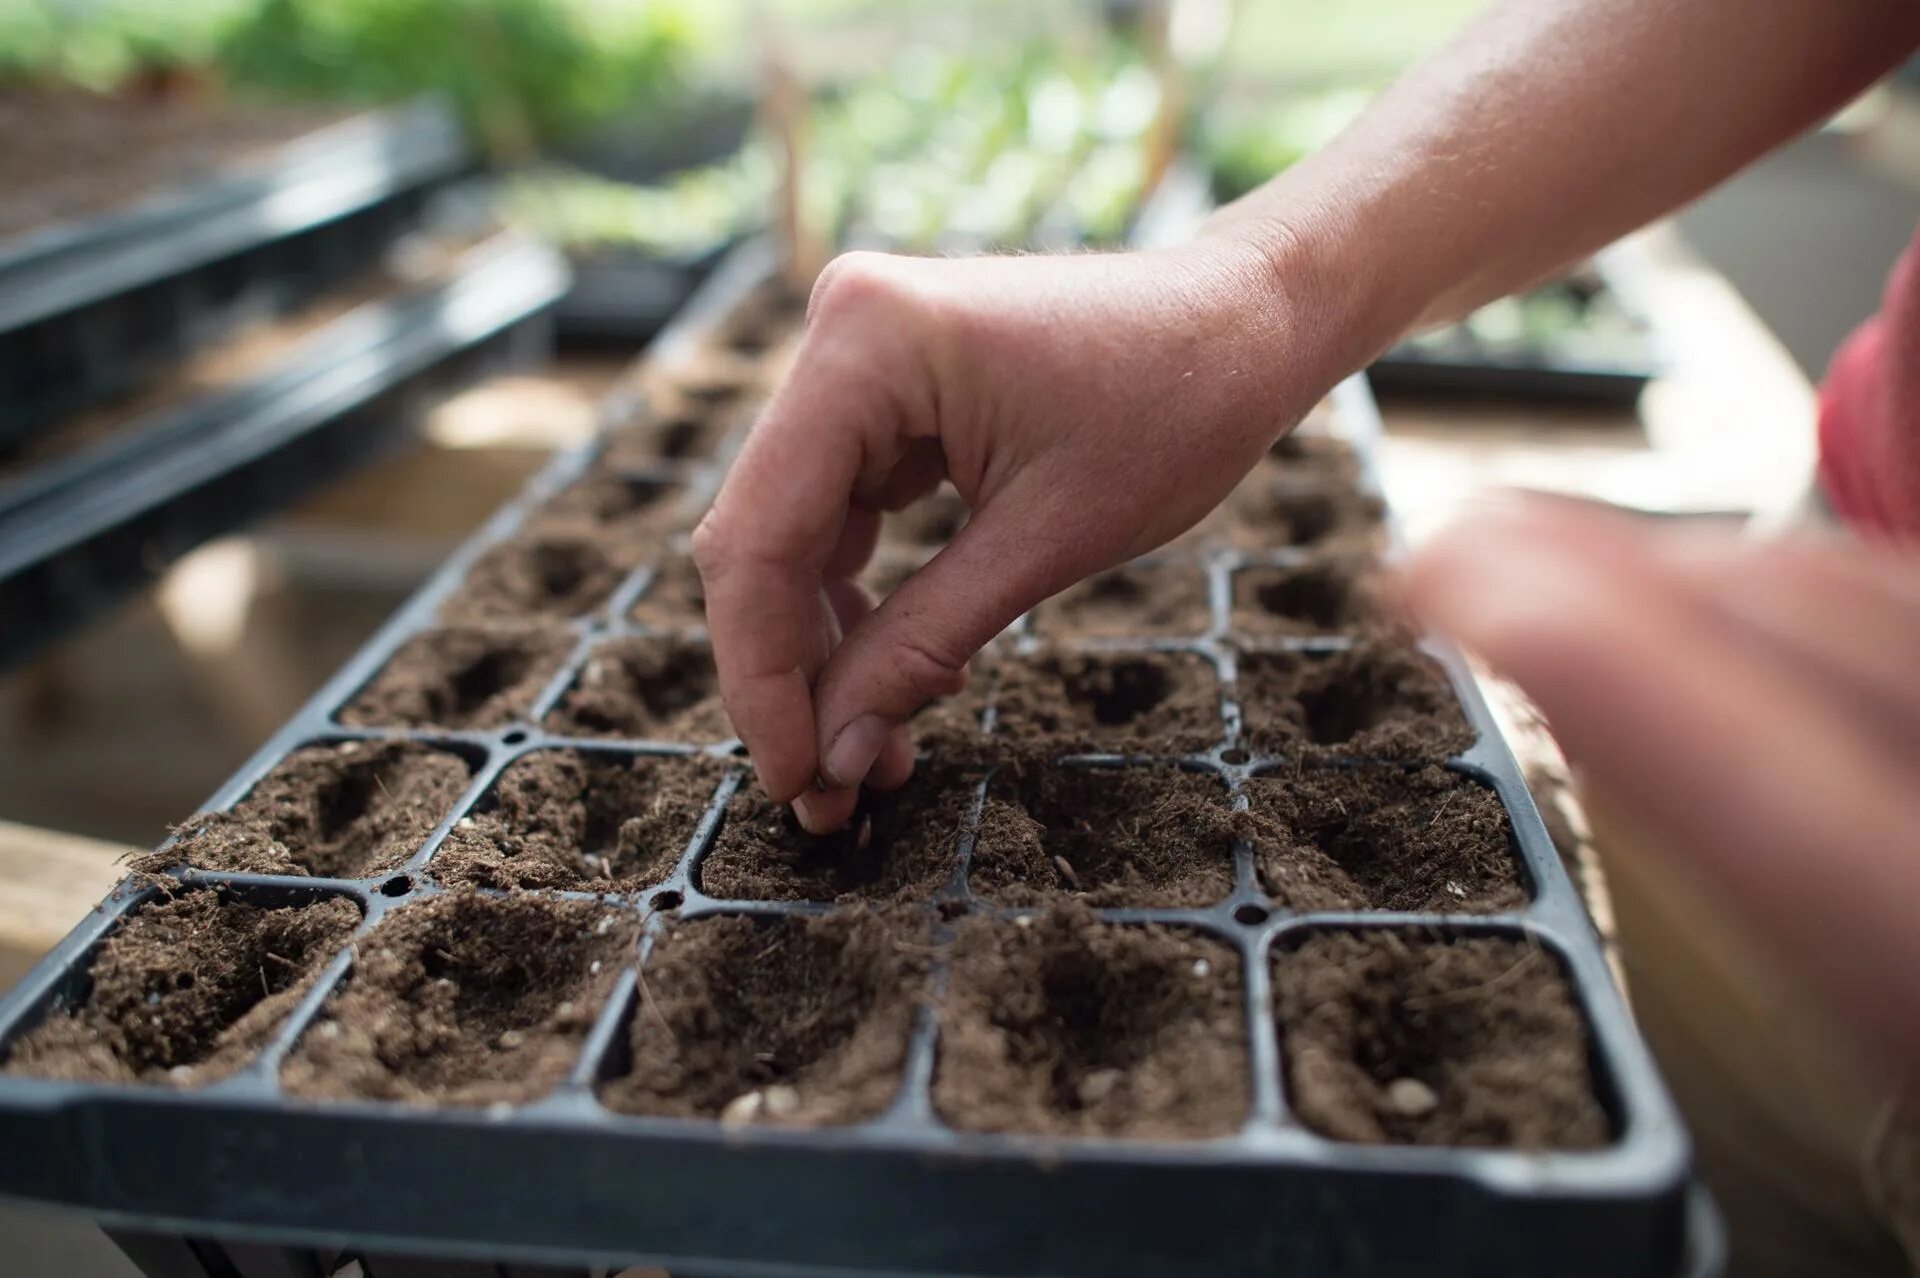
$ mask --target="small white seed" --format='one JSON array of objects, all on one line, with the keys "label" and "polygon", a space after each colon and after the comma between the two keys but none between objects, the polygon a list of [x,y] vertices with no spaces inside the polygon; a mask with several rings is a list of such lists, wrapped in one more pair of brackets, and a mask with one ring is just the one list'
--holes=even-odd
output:
[{"label": "small white seed", "polygon": [[602,969],[602,962],[599,960],[595,960],[590,963],[589,971],[590,975],[598,975]]},{"label": "small white seed", "polygon": [[1429,1086],[1415,1078],[1399,1078],[1390,1083],[1386,1090],[1386,1099],[1390,1109],[1406,1118],[1419,1118],[1430,1114],[1438,1107],[1439,1099]]},{"label": "small white seed", "polygon": [[517,1030],[508,1030],[501,1033],[496,1040],[496,1045],[503,1050],[514,1050],[525,1044],[525,1034]]},{"label": "small white seed", "polygon": [[1090,1072],[1079,1083],[1077,1091],[1082,1104],[1090,1106],[1098,1104],[1113,1094],[1121,1079],[1121,1071],[1114,1069],[1105,1069]]},{"label": "small white seed", "polygon": [[1192,965],[1192,972],[1194,976],[1202,978],[1207,977],[1211,971],[1211,964],[1206,959],[1197,959]]},{"label": "small white seed", "polygon": [[763,1098],[760,1092],[752,1091],[736,1097],[723,1108],[720,1115],[721,1125],[728,1127],[736,1127],[748,1125],[756,1120],[762,1109]]},{"label": "small white seed", "polygon": [[594,929],[596,935],[605,935],[614,925],[616,916],[606,915],[599,920]]},{"label": "small white seed", "polygon": [[800,1096],[796,1089],[788,1085],[780,1084],[765,1089],[764,1095],[765,1109],[771,1117],[782,1118],[790,1116],[799,1110]]}]

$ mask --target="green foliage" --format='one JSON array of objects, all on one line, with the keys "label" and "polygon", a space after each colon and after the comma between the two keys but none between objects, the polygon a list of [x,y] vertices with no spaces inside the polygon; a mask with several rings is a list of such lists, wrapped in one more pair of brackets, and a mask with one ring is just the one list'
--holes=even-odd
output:
[{"label": "green foliage", "polygon": [[248,17],[260,0],[0,0],[0,81],[27,78],[74,84],[100,91],[113,89],[138,73],[204,66],[214,59],[233,28]]},{"label": "green foliage", "polygon": [[664,4],[588,5],[579,0],[266,0],[228,41],[221,60],[235,85],[330,100],[379,102],[434,91],[456,103],[477,138],[496,156],[526,156],[541,142],[568,135],[622,108],[647,91],[671,86],[693,33],[690,7]]},{"label": "green foliage", "polygon": [[1210,170],[1215,197],[1224,202],[1240,197],[1327,143],[1362,111],[1375,92],[1371,88],[1349,87],[1338,89],[1294,92],[1260,99],[1222,102],[1209,116],[1201,128],[1200,149]]}]

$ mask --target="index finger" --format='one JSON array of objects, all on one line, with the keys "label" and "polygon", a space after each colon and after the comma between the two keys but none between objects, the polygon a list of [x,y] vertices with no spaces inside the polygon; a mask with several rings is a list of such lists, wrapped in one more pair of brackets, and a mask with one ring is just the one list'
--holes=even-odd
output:
[{"label": "index finger", "polygon": [[755,425],[708,514],[694,534],[694,554],[707,594],[707,621],[724,704],[769,796],[787,803],[812,784],[818,769],[812,686],[830,651],[830,620],[821,588],[822,573],[840,537],[867,452],[865,440],[886,437],[884,397],[876,391],[871,363],[853,362],[811,333],[793,372]]}]

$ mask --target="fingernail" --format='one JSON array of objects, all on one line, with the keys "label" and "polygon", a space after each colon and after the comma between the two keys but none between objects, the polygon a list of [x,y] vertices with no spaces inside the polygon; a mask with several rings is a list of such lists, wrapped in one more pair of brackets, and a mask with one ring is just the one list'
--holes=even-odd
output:
[{"label": "fingernail", "polygon": [[822,763],[822,770],[827,781],[837,788],[849,789],[860,785],[872,766],[887,738],[891,726],[884,720],[874,715],[864,715],[848,723],[833,741]]},{"label": "fingernail", "polygon": [[806,791],[795,798],[792,804],[796,815],[804,828],[810,832],[818,833],[823,823],[823,815],[819,810],[815,801],[813,791]]}]

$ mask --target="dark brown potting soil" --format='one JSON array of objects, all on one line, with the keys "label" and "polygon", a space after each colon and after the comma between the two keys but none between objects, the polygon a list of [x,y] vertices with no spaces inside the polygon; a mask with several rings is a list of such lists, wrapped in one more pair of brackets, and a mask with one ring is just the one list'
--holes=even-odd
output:
[{"label": "dark brown potting soil", "polygon": [[1299,565],[1250,567],[1233,575],[1232,629],[1235,633],[1252,637],[1328,635],[1351,631],[1378,620],[1381,610],[1366,581],[1366,562],[1351,557],[1321,556]]},{"label": "dark brown potting soil", "polygon": [[484,887],[632,892],[651,887],[669,874],[679,861],[709,805],[724,765],[703,756],[652,756],[551,749],[527,755],[507,768],[472,817],[459,823],[427,868],[437,881]]},{"label": "dark brown potting soil", "polygon": [[751,358],[762,356],[798,333],[806,314],[807,298],[779,282],[769,282],[739,303],[720,328],[719,338],[732,352]]},{"label": "dark brown potting soil", "polygon": [[970,512],[966,503],[952,487],[945,484],[896,513],[892,511],[882,518],[881,544],[890,548],[906,550],[935,550],[949,543],[965,524]]},{"label": "dark brown potting soil", "polygon": [[650,413],[610,434],[604,458],[607,464],[618,467],[642,467],[659,462],[690,462],[709,458],[716,452],[739,416],[739,410],[731,408],[711,408],[694,405],[681,411],[663,414]]},{"label": "dark brown potting soil", "polygon": [[631,619],[644,625],[664,629],[681,629],[703,627],[706,622],[706,600],[703,582],[693,561],[688,556],[676,555],[661,564],[630,613]]},{"label": "dark brown potting soil", "polygon": [[698,513],[689,507],[685,487],[667,480],[597,473],[565,486],[529,522],[529,528],[565,527],[583,525],[624,542],[644,544],[694,523]]},{"label": "dark brown potting soil", "polygon": [[1211,664],[1196,654],[1155,652],[1103,654],[1044,651],[1030,657],[1011,658],[997,664],[998,687],[993,695],[1000,739],[1010,752],[1180,754],[1209,749],[1222,735],[1218,680]]},{"label": "dark brown potting soil", "polygon": [[947,882],[958,865],[958,846],[972,807],[977,778],[936,766],[922,765],[905,787],[894,792],[865,792],[855,818],[841,831],[817,838],[802,830],[787,804],[776,804],[750,779],[729,803],[722,828],[697,870],[697,883],[707,895],[729,899],[830,901],[849,898],[880,902],[897,897],[923,898]]},{"label": "dark brown potting soil", "polygon": [[1228,543],[1251,551],[1289,547],[1357,551],[1377,550],[1384,542],[1384,507],[1378,498],[1345,486],[1282,473],[1265,466],[1256,468],[1222,506],[1224,534]]},{"label": "dark brown potting soil", "polygon": [[592,901],[546,899],[521,893],[502,897],[454,891],[405,906],[381,922],[357,947],[357,962],[345,986],[306,1033],[282,1070],[283,1084],[296,1095],[470,1105],[532,1101],[562,1081],[576,1062],[582,1041],[631,951],[638,930],[635,918]]},{"label": "dark brown potting soil", "polygon": [[1072,895],[1096,906],[1180,907],[1209,905],[1226,897],[1234,886],[1232,843],[1236,829],[1225,788],[1217,777],[1169,766],[1089,768],[1038,765],[1000,770],[989,784],[968,877],[974,894],[994,904],[1024,907]]},{"label": "dark brown potting soil", "polygon": [[957,924],[952,969],[944,1002],[932,1099],[942,1120],[963,1130],[1117,1137],[1193,1139],[1226,1135],[1237,1129],[1249,1113],[1250,1083],[1238,960],[1224,945],[1160,927],[1104,925],[1083,905],[1067,903],[1022,923],[973,915]]},{"label": "dark brown potting soil", "polygon": [[142,858],[154,871],[177,862],[208,870],[347,878],[372,877],[392,870],[417,851],[435,826],[449,813],[471,778],[468,763],[455,754],[410,743],[347,742],[299,749],[272,770],[230,811],[192,822],[173,848]]},{"label": "dark brown potting soil", "polygon": [[909,1035],[920,1003],[931,950],[923,917],[915,913],[885,914],[857,907],[814,918],[758,919],[733,915],[675,924],[656,942],[645,965],[630,1030],[631,1066],[600,1089],[605,1104],[625,1112],[797,1127],[841,1125],[871,1119],[887,1108],[900,1088]]},{"label": "dark brown potting soil", "polygon": [[1410,771],[1397,767],[1326,768],[1292,771],[1251,779],[1247,785],[1257,869],[1265,892],[1294,910],[1365,909],[1444,913],[1490,913],[1523,908],[1527,899],[1511,849],[1509,820],[1495,793],[1470,779],[1436,766]]},{"label": "dark brown potting soil", "polygon": [[1032,614],[1033,632],[1044,637],[1101,637],[1188,638],[1203,635],[1211,625],[1208,576],[1200,565],[1168,562],[1125,565],[1095,575],[1038,606]]},{"label": "dark brown potting soil", "polygon": [[1442,667],[1415,647],[1391,637],[1369,637],[1345,651],[1321,655],[1275,652],[1247,653],[1239,658],[1237,687],[1248,741],[1258,750],[1306,755],[1436,762],[1467,749],[1475,738]]},{"label": "dark brown potting soil", "polygon": [[4,1061],[5,1073],[80,1081],[157,1083],[185,1087],[208,1083],[233,1073],[256,1056],[360,922],[359,909],[345,897],[325,897],[303,905],[270,908],[252,905],[210,887],[148,901],[103,941],[89,968],[90,988],[79,1006],[55,1011],[17,1042]]},{"label": "dark brown potting soil", "polygon": [[1358,484],[1361,473],[1360,459],[1352,445],[1338,438],[1295,431],[1275,442],[1253,473],[1257,474],[1264,470],[1270,476],[1283,476],[1333,487],[1351,487]]},{"label": "dark brown potting soil", "polygon": [[527,715],[537,695],[564,665],[574,643],[572,635],[560,627],[498,624],[450,626],[425,632],[406,642],[371,681],[340,710],[340,721],[354,726],[431,726],[453,729],[490,729]]},{"label": "dark brown potting soil", "polygon": [[569,528],[551,524],[543,530],[527,532],[491,547],[476,561],[457,590],[441,605],[440,618],[451,623],[537,618],[563,620],[584,616],[603,606],[637,563],[642,546],[635,538],[580,524]]},{"label": "dark brown potting soil", "polygon": [[1273,972],[1290,1101],[1304,1122],[1327,1137],[1354,1142],[1550,1149],[1595,1147],[1608,1142],[1611,1124],[1596,1097],[1585,1024],[1557,962],[1548,952],[1525,940],[1485,937],[1445,941],[1402,931],[1323,934],[1275,956]]},{"label": "dark brown potting soil", "polygon": [[732,730],[720,698],[712,654],[704,643],[668,635],[615,639],[596,648],[586,660],[578,677],[546,720],[550,730],[567,735],[675,742],[712,743],[731,738]]}]

